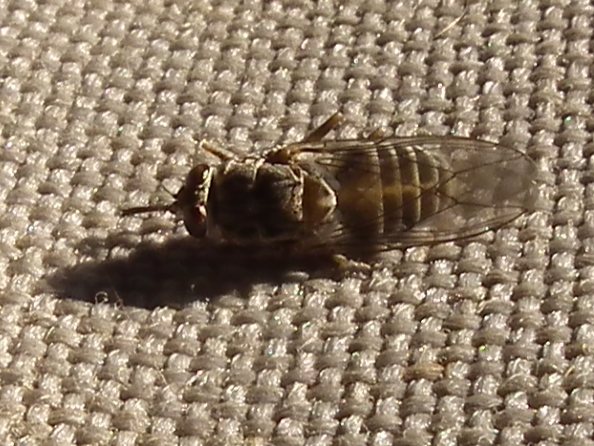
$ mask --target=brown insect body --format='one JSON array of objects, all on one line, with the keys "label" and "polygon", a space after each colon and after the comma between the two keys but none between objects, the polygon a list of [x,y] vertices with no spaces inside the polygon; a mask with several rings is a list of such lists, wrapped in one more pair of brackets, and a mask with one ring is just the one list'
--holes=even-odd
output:
[{"label": "brown insect body", "polygon": [[320,141],[340,120],[336,114],[302,142],[271,151],[261,158],[234,159],[221,154],[221,166],[198,165],[191,170],[174,203],[168,206],[129,209],[126,214],[163,209],[179,213],[191,235],[244,246],[284,243],[312,252],[323,251],[372,254],[382,250],[449,241],[475,236],[509,223],[530,208],[532,199],[533,163],[520,152],[487,142],[455,137],[381,137],[375,133],[366,140]]},{"label": "brown insect body", "polygon": [[243,245],[258,244],[296,240],[306,231],[307,223],[304,208],[304,186],[306,174],[300,169],[287,164],[275,164],[267,162],[243,162],[230,161],[214,174],[211,194],[207,205],[211,212],[209,222],[209,234],[214,235],[222,241]]}]

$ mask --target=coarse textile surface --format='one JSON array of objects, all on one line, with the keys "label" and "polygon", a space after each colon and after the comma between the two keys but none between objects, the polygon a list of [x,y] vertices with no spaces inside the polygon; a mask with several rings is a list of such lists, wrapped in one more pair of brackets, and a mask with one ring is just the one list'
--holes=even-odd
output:
[{"label": "coarse textile surface", "polygon": [[[94,0],[0,0],[0,445],[103,445],[308,446],[594,445],[594,239],[592,138],[594,51],[592,2],[587,0],[334,0],[116,1]],[[302,138],[336,111],[346,118],[331,138],[356,137],[382,127],[397,135],[461,135],[519,148],[535,160],[539,173],[538,209],[510,226],[474,240],[389,252],[368,269],[336,271],[317,264],[201,245],[168,213],[122,216],[122,208],[169,202],[193,163],[216,160],[199,148],[203,140],[243,155]]]}]

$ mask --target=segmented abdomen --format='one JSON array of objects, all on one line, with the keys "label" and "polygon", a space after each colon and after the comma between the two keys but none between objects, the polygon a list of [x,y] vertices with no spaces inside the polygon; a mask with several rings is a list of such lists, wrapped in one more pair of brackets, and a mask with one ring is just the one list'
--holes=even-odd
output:
[{"label": "segmented abdomen", "polygon": [[418,147],[412,146],[396,146],[382,147],[380,142],[376,147],[365,150],[343,151],[337,154],[342,160],[337,164],[336,177],[340,186],[337,192],[338,209],[344,229],[350,231],[352,237],[359,239],[372,239],[406,230],[452,204],[453,188],[453,175],[445,160]]}]

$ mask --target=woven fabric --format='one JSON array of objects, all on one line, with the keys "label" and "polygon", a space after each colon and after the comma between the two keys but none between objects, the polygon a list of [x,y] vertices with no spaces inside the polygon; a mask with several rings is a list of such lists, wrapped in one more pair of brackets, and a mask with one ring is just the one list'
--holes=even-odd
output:
[{"label": "woven fabric", "polygon": [[[363,1],[253,0],[200,1],[0,0],[0,443],[4,445],[206,445],[210,446],[389,445],[415,446],[560,444],[585,446],[594,444],[594,287],[591,138],[593,50],[590,0]],[[383,127],[398,135],[428,134],[470,136],[520,148],[536,160],[539,172],[539,208],[515,225],[470,241],[390,252],[368,270],[328,274],[312,263],[262,257],[239,250],[203,247],[168,213],[122,217],[122,208],[169,202],[194,162],[216,160],[199,149],[202,140],[242,155],[300,139],[336,111],[346,118],[333,137],[346,139]]]}]

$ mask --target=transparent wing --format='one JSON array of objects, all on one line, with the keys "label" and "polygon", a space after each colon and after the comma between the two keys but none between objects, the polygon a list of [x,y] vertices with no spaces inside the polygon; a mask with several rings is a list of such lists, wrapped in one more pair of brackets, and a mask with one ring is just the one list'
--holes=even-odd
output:
[{"label": "transparent wing", "polygon": [[[336,216],[321,229],[319,241],[312,241],[312,248],[333,245],[340,251],[363,249],[377,251],[446,242],[473,237],[508,224],[532,208],[535,188],[535,166],[530,158],[516,150],[488,142],[456,137],[429,137],[388,138],[378,141],[356,140],[322,142],[315,144],[294,145],[298,152],[297,162],[306,170],[323,177],[338,193],[349,185],[340,183],[340,174],[347,169],[350,173],[357,172],[366,181],[359,181],[357,194],[350,194],[350,209],[361,209],[360,219],[341,220],[339,204]],[[426,202],[438,196],[440,208],[425,214],[412,225],[403,224],[401,216],[406,213],[406,209],[384,206],[380,213],[374,211],[367,217],[363,214],[373,200],[387,200],[386,169],[393,167],[393,158],[403,153],[412,153],[413,149],[428,156],[407,157],[406,162],[415,162],[417,171],[432,169],[438,180],[432,184],[411,181],[400,183],[408,192],[402,206]],[[386,222],[399,221],[399,216],[401,223],[388,226]]]}]

